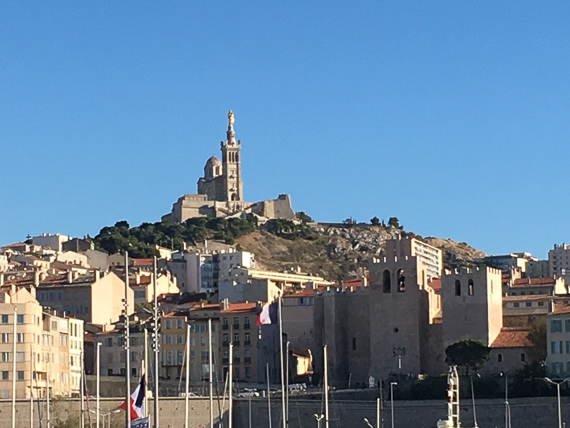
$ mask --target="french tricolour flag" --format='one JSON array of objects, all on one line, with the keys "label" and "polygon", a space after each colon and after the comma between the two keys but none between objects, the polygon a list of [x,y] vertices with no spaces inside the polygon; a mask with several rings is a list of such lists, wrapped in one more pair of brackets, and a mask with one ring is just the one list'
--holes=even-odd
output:
[{"label": "french tricolour flag", "polygon": [[263,306],[262,310],[258,316],[257,323],[258,326],[264,324],[278,324],[278,303],[267,303]]},{"label": "french tricolour flag", "polygon": [[[144,376],[142,376],[140,382],[135,390],[131,395],[130,402],[130,406],[131,421],[145,416],[145,403],[144,405],[145,389],[146,391]],[[120,409],[125,410],[125,401],[119,407]]]}]

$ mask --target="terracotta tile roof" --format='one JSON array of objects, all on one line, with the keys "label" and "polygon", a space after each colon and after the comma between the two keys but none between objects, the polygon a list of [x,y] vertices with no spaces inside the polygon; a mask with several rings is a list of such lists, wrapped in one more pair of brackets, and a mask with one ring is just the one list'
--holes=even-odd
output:
[{"label": "terracotta tile roof", "polygon": [[217,304],[207,303],[209,304],[197,304],[193,306],[188,310],[192,311],[209,310],[219,310],[221,305]]},{"label": "terracotta tile roof", "polygon": [[231,303],[228,308],[229,309],[223,310],[222,309],[221,313],[229,313],[252,312],[256,312],[257,310],[257,303],[255,302],[244,302],[242,303]]},{"label": "terracotta tile roof", "polygon": [[546,277],[542,278],[518,278],[513,281],[512,287],[553,287],[556,283],[556,279],[552,277]]},{"label": "terracotta tile roof", "polygon": [[132,266],[152,266],[153,264],[153,259],[151,258],[133,258],[132,261]]},{"label": "terracotta tile roof", "polygon": [[514,328],[502,328],[501,331],[490,347],[493,348],[510,348],[531,347],[532,345],[527,336],[529,330],[526,328],[521,328],[518,327]]},{"label": "terracotta tile roof", "polygon": [[570,314],[570,305],[569,305],[554,303],[553,306],[553,310],[550,315],[555,315]]},{"label": "terracotta tile roof", "polygon": [[435,278],[428,282],[428,284],[433,290],[437,292],[441,290],[441,279],[439,278]]}]

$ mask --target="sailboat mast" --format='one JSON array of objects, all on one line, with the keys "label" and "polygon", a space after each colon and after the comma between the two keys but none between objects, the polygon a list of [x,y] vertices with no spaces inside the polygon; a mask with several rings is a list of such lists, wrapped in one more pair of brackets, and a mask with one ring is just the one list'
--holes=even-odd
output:
[{"label": "sailboat mast", "polygon": [[329,408],[328,395],[329,391],[328,384],[328,362],[327,345],[324,345],[324,349],[323,353],[324,357],[324,385],[325,407],[325,428],[329,428]]},{"label": "sailboat mast", "polygon": [[213,405],[213,365],[212,360],[213,362],[212,347],[212,322],[211,318],[208,319],[209,347],[209,354],[208,352],[209,360],[209,392],[210,414],[210,428],[214,428]]},{"label": "sailboat mast", "polygon": [[153,428],[159,428],[159,354],[159,329],[158,310],[157,287],[157,259],[155,255],[153,258],[153,292],[154,296],[153,319],[153,329],[154,333],[153,340],[154,364],[154,413],[153,411],[154,421]]},{"label": "sailboat mast", "polygon": [[279,338],[280,360],[281,395],[282,415],[282,427],[287,428],[286,405],[285,375],[284,364],[283,339],[282,313],[282,297],[280,294],[278,302],[279,324]]}]

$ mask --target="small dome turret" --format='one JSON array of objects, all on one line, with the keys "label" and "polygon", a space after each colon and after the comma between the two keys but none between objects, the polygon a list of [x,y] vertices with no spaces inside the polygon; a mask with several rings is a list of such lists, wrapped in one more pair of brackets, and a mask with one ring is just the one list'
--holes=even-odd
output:
[{"label": "small dome turret", "polygon": [[207,161],[204,168],[204,177],[207,179],[216,177],[221,175],[222,173],[222,164],[220,160],[214,156],[211,156]]}]

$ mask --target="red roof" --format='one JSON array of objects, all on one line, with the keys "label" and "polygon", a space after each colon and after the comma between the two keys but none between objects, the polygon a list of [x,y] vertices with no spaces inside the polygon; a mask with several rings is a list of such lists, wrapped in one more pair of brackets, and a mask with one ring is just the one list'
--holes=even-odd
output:
[{"label": "red roof", "polygon": [[556,279],[552,277],[543,277],[541,278],[518,278],[513,281],[512,287],[551,287],[556,285]]},{"label": "red roof", "polygon": [[555,314],[553,315],[560,314],[558,315],[566,314],[570,314],[570,307],[569,305],[554,303],[553,306],[553,310],[551,314]]},{"label": "red roof", "polygon": [[502,328],[500,333],[491,345],[491,348],[514,348],[531,347],[532,344],[528,338],[528,329],[516,327],[517,328]]},{"label": "red roof", "polygon": [[153,264],[153,259],[151,258],[133,258],[132,261],[132,266],[152,266]]},{"label": "red roof", "polygon": [[251,312],[255,312],[257,309],[257,303],[255,302],[245,302],[243,303],[231,303],[228,308],[229,309],[223,310],[222,309],[221,313],[228,313]]},{"label": "red roof", "polygon": [[193,306],[188,310],[191,311],[210,310],[219,310],[221,305],[212,303],[207,303],[205,304],[197,304]]},{"label": "red roof", "polygon": [[434,291],[440,291],[441,289],[441,279],[439,278],[435,278],[431,280],[428,284]]}]

